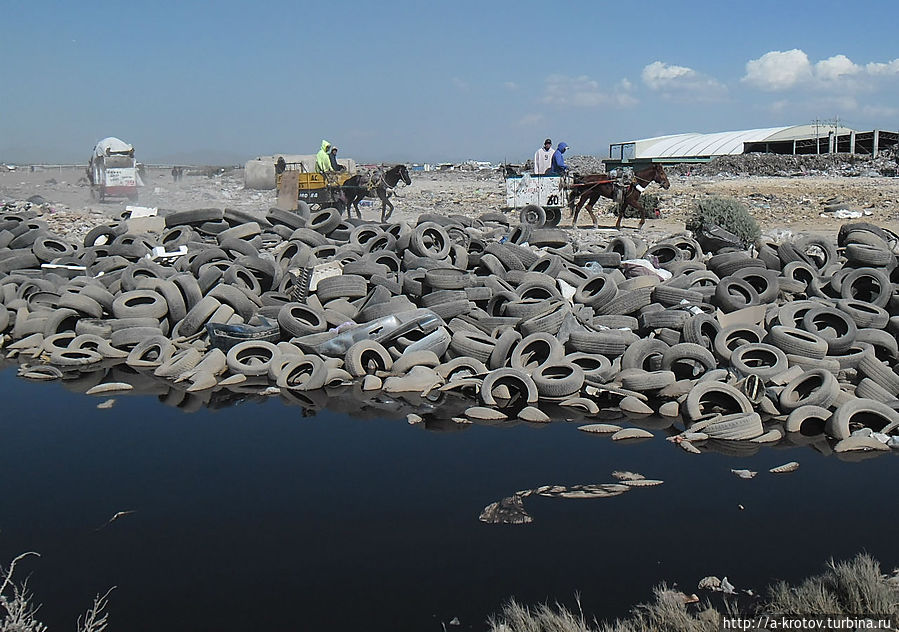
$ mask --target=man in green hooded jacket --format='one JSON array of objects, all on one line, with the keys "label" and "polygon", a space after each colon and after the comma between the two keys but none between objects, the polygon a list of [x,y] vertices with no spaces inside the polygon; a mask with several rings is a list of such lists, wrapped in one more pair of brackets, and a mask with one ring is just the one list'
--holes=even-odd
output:
[{"label": "man in green hooded jacket", "polygon": [[321,148],[316,157],[315,171],[321,173],[325,173],[333,171],[329,153],[331,145],[328,141],[322,140]]}]

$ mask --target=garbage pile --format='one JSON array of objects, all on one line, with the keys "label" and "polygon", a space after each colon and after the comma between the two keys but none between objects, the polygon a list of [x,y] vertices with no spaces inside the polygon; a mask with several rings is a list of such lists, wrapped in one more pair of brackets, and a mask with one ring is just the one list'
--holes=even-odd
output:
[{"label": "garbage pile", "polygon": [[759,153],[719,156],[706,163],[672,165],[666,168],[670,174],[704,176],[776,176],[791,177],[807,175],[812,176],[885,176],[889,177],[897,176],[897,164],[893,152],[889,149],[876,158],[850,154],[788,155]]},{"label": "garbage pile", "polygon": [[[270,209],[265,215],[227,209],[197,209],[167,214],[161,234],[130,232],[126,221],[97,226],[79,243],[65,239],[26,212],[0,215],[0,330],[6,357],[19,363],[21,377],[57,380],[90,394],[151,391],[184,408],[214,405],[227,396],[276,396],[314,410],[345,398],[345,388],[395,416],[409,409],[409,422],[435,417],[452,423],[611,419],[624,416],[632,424],[671,429],[672,440],[689,452],[773,443],[789,437],[833,451],[886,451],[899,446],[899,375],[896,371],[899,298],[895,291],[899,238],[869,223],[844,224],[836,242],[819,236],[707,254],[692,237],[677,235],[649,245],[637,236],[616,235],[603,245],[580,249],[566,230],[509,225],[505,215],[487,212],[478,219],[424,213],[415,224],[344,220],[335,208],[312,212],[303,203],[298,213]],[[591,429],[624,440],[653,436],[643,429],[602,422]]]}]

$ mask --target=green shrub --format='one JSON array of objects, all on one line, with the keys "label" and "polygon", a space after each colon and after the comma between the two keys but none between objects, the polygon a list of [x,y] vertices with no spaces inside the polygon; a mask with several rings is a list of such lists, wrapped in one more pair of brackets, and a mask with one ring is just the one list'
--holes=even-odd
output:
[{"label": "green shrub", "polygon": [[760,235],[760,228],[744,204],[734,198],[719,196],[709,196],[700,199],[695,203],[692,215],[687,219],[686,228],[695,234],[702,230],[703,226],[717,225],[740,238],[745,248],[756,242]]},{"label": "green shrub", "polygon": [[[660,204],[660,198],[657,194],[648,193],[640,196],[640,202],[646,211],[646,218],[652,218],[656,217],[656,212]],[[641,217],[640,211],[637,210],[629,206],[626,206],[624,216],[627,219],[637,219]]]}]

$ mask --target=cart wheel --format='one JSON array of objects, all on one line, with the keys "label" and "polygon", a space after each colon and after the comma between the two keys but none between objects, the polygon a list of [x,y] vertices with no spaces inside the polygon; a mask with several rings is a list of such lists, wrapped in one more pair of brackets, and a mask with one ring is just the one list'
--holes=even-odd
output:
[{"label": "cart wheel", "polygon": [[529,204],[522,208],[520,215],[520,222],[534,227],[542,227],[546,222],[547,218],[547,214],[541,206],[534,204]]},{"label": "cart wheel", "polygon": [[560,207],[548,207],[545,209],[546,217],[545,225],[551,226],[553,227],[558,226],[561,220],[562,214]]}]

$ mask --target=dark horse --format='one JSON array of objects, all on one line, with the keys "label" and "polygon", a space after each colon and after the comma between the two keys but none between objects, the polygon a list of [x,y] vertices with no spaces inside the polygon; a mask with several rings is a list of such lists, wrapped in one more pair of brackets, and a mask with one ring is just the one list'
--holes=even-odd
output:
[{"label": "dark horse", "polygon": [[406,185],[411,184],[411,178],[405,165],[399,164],[384,171],[380,169],[374,172],[357,174],[347,180],[341,187],[341,191],[346,199],[347,217],[351,216],[351,209],[355,208],[357,217],[361,219],[361,214],[358,204],[362,199],[376,195],[382,202],[381,217],[381,222],[386,222],[394,210],[394,206],[388,199],[389,191],[394,189],[401,179]]},{"label": "dark horse", "polygon": [[615,200],[618,206],[617,211],[618,217],[615,225],[616,229],[620,227],[625,211],[628,206],[640,211],[641,217],[638,229],[642,228],[646,220],[646,212],[640,201],[641,193],[654,181],[666,190],[670,187],[670,183],[661,164],[655,164],[644,169],[634,172],[634,182],[623,186],[618,185],[615,179],[605,173],[587,175],[575,180],[569,200],[569,208],[572,214],[572,227],[576,226],[579,212],[583,206],[592,218],[594,227],[597,225],[597,219],[593,212],[593,207],[600,196]]}]

